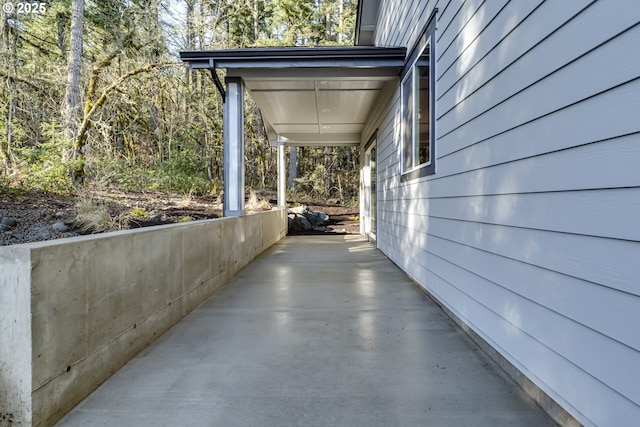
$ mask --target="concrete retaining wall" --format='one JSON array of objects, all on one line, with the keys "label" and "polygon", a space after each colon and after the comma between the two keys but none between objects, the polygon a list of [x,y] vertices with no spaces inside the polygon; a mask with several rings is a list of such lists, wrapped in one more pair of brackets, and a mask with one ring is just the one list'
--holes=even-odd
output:
[{"label": "concrete retaining wall", "polygon": [[51,425],[146,346],[183,317],[219,288],[235,273],[263,251],[287,234],[286,210],[278,210],[236,218],[228,218],[142,229],[0,248],[0,426],[11,425],[36,426]]}]

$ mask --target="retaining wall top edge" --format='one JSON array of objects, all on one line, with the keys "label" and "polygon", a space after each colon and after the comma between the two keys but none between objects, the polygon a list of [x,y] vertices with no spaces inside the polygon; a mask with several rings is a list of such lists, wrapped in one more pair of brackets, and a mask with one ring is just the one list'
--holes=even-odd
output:
[{"label": "retaining wall top edge", "polygon": [[[0,246],[0,254],[20,250],[25,250],[27,251],[59,245],[63,245],[115,237],[121,236],[164,231],[174,228],[187,227],[209,223],[224,221],[230,221],[237,220],[244,217],[223,217],[218,218],[192,221],[183,223],[178,223],[162,225],[132,229],[79,236],[36,242],[3,246]],[[266,214],[270,214],[285,209],[280,208],[269,211],[257,212],[250,213],[246,216],[252,216]]]}]

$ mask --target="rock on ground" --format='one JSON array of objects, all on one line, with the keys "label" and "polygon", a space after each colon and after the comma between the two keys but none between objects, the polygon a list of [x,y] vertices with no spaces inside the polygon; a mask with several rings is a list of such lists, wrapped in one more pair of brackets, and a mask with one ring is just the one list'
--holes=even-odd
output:
[{"label": "rock on ground", "polygon": [[289,231],[325,231],[324,224],[329,220],[329,216],[326,213],[309,210],[307,206],[301,206],[288,209],[288,223]]}]

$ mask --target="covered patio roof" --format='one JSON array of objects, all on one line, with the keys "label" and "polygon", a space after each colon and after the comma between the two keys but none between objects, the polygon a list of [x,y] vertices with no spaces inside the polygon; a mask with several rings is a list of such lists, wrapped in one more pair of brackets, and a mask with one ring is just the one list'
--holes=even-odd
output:
[{"label": "covered patio roof", "polygon": [[359,145],[367,116],[386,83],[397,78],[405,62],[406,48],[357,46],[353,47],[311,47],[255,48],[180,52],[181,60],[189,63],[191,69],[209,69],[220,91],[225,94],[215,69],[226,69],[228,77],[240,78],[262,112],[269,141],[274,144],[278,141],[287,145],[302,146],[334,146]]}]

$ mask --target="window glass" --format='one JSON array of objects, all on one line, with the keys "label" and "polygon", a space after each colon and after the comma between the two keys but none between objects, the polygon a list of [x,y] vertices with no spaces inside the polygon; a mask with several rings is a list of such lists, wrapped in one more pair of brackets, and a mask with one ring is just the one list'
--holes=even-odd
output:
[{"label": "window glass", "polygon": [[422,52],[408,72],[402,82],[401,92],[402,100],[402,112],[403,162],[404,172],[431,163],[432,148],[431,125],[431,100],[432,96],[430,85],[431,74],[430,59],[430,45],[428,41]]},{"label": "window glass", "polygon": [[434,83],[435,64],[433,39],[435,30],[435,22],[432,17],[419,40],[404,69],[401,81],[401,122],[402,180],[406,181],[436,173],[436,168],[434,108],[435,102]]},{"label": "window glass", "polygon": [[415,118],[414,125],[416,129],[413,149],[414,153],[413,166],[430,163],[430,78],[429,55],[429,44],[427,44],[424,51],[417,61],[415,68],[416,81],[415,110]]},{"label": "window glass", "polygon": [[412,169],[413,165],[413,98],[412,94],[413,80],[413,71],[410,71],[406,77],[402,84],[402,136],[404,155],[404,170]]}]

